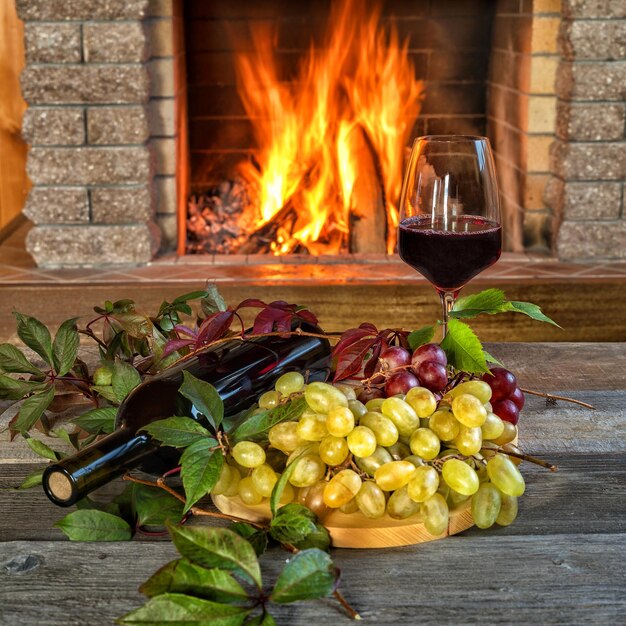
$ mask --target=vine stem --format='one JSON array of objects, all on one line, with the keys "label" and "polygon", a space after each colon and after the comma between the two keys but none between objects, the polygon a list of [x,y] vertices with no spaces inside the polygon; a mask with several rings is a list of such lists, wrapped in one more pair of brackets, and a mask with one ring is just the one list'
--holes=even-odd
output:
[{"label": "vine stem", "polygon": [[351,619],[358,620],[362,620],[362,618],[358,612],[349,604],[341,593],[337,588],[333,593],[333,595],[337,601],[341,604],[345,611],[347,612]]},{"label": "vine stem", "polygon": [[503,449],[504,448],[498,448],[496,452],[501,453],[521,459],[532,463],[548,469],[553,472],[557,471],[558,467],[556,465],[538,458],[524,453],[520,453]]},{"label": "vine stem", "polygon": [[551,394],[550,393],[540,392],[524,388],[520,388],[522,392],[553,400],[559,400],[568,402],[576,404],[584,407],[590,409],[595,410],[595,407],[592,405],[578,400],[567,397]]}]

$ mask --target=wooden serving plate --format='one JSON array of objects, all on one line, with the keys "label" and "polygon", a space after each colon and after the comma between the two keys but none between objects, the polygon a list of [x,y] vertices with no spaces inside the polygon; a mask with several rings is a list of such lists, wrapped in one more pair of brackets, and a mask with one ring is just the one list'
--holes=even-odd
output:
[{"label": "wooden serving plate", "polygon": [[[433,536],[425,529],[420,513],[405,520],[396,520],[386,515],[379,519],[369,519],[359,513],[345,514],[338,510],[332,511],[321,521],[329,531],[333,547],[350,548],[381,548],[411,545],[439,539],[462,532],[474,525],[471,513],[471,498],[451,511],[447,530],[439,536]],[[244,504],[239,497],[229,497],[221,495],[211,495],[215,505],[221,512],[254,522],[267,522],[271,517],[268,503],[250,506]]]}]

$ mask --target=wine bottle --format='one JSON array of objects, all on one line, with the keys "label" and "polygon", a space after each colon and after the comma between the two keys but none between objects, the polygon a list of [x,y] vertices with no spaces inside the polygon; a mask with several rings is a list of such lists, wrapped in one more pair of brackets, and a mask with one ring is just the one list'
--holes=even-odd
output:
[{"label": "wine bottle", "polygon": [[[328,374],[330,362],[330,346],[326,339],[300,335],[292,335],[285,338],[270,336],[246,340],[234,340],[215,345],[182,360],[143,382],[130,393],[117,410],[116,431],[72,455],[47,467],[42,478],[44,491],[52,502],[60,506],[70,506],[94,490],[131,469],[138,467],[150,473],[161,474],[175,466],[178,456],[173,448],[161,447],[145,432],[140,430],[150,422],[176,415],[186,415],[207,424],[206,419],[191,402],[178,393],[185,371],[215,387],[223,401],[225,420],[251,405],[260,394],[273,388],[277,379],[283,374],[290,371],[308,372],[308,380],[324,380]],[[320,332],[317,327],[304,326],[303,331]]]}]

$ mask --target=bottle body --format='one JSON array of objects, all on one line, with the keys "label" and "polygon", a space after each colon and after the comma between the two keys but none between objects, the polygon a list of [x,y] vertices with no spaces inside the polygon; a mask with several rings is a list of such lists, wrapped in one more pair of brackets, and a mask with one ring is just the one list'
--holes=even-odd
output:
[{"label": "bottle body", "polygon": [[[330,347],[326,339],[296,335],[286,337],[264,337],[248,340],[234,340],[213,346],[180,361],[144,382],[131,392],[119,408],[114,432],[73,455],[47,467],[43,477],[44,491],[53,503],[67,507],[92,491],[129,470],[140,466],[144,471],[160,474],[175,466],[178,456],[174,449],[159,446],[141,429],[151,422],[175,415],[185,415],[206,423],[206,419],[193,404],[178,393],[185,371],[213,385],[224,402],[225,421],[250,406],[262,392],[272,389],[278,377],[289,371],[306,371],[310,380],[323,380],[327,375],[330,362]],[[304,330],[318,331],[314,326]]]}]

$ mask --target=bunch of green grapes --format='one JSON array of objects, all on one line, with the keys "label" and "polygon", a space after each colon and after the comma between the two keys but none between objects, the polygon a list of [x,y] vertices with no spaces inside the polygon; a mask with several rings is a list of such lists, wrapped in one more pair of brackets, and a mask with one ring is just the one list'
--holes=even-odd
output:
[{"label": "bunch of green grapes", "polygon": [[307,407],[297,421],[283,421],[270,428],[267,447],[251,441],[241,441],[232,447],[230,461],[225,464],[213,493],[240,497],[245,504],[254,505],[269,497],[282,472],[289,467],[289,477],[281,503],[296,501],[308,507],[323,520],[330,510],[337,509],[345,513],[360,513],[367,518],[376,519],[386,514],[395,519],[406,519],[420,514],[426,528],[432,535],[440,535],[447,529],[450,511],[470,499],[474,523],[481,528],[510,524],[517,516],[517,499],[525,490],[524,480],[517,466],[519,459],[499,452],[500,448],[515,452],[512,442],[517,434],[517,427],[493,414],[490,402],[492,390],[485,381],[472,380],[459,384],[439,400],[426,387],[413,387],[407,393],[360,402],[352,385],[317,382],[306,384],[301,374],[294,372],[279,377],[275,389],[260,396],[259,407],[266,410],[303,393]]}]

